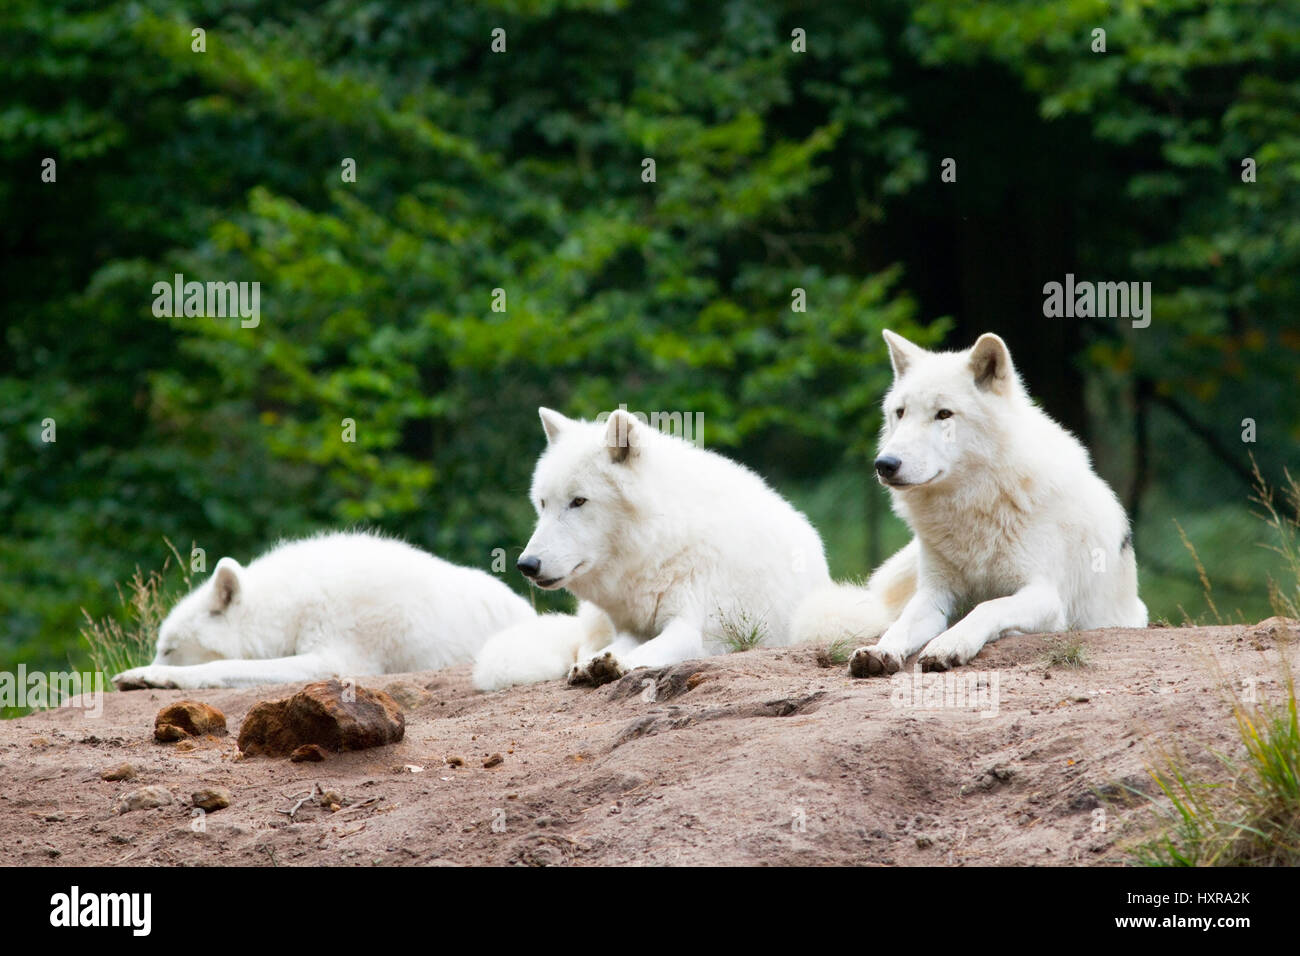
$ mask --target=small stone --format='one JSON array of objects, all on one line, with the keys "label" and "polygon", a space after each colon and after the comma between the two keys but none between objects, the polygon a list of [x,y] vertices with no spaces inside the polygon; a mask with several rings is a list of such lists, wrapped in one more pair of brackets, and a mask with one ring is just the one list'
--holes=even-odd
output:
[{"label": "small stone", "polygon": [[483,768],[491,768],[499,765],[504,762],[504,757],[499,753],[495,753],[483,760]]},{"label": "small stone", "polygon": [[137,774],[136,767],[129,763],[123,763],[117,767],[106,770],[101,773],[101,778],[106,781],[122,781],[134,779]]},{"label": "small stone", "polygon": [[297,748],[290,754],[289,758],[291,762],[322,762],[327,758],[327,754],[325,750],[317,744],[307,744]]},{"label": "small stone", "polygon": [[397,681],[385,686],[384,691],[405,710],[413,710],[432,700],[433,694],[421,687],[412,683],[404,681]]},{"label": "small stone", "polygon": [[170,791],[161,786],[154,785],[140,788],[123,796],[119,802],[118,807],[119,812],[123,813],[136,810],[149,809],[167,805],[173,802],[173,797]]},{"label": "small stone", "polygon": [[227,733],[225,714],[217,709],[198,701],[184,700],[168,705],[158,713],[155,720],[155,739],[161,742],[174,742],[189,737],[202,736],[206,734],[223,735]]},{"label": "small stone", "polygon": [[233,798],[231,792],[223,787],[215,786],[195,791],[192,795],[191,799],[194,807],[210,812],[226,808],[230,806]]}]

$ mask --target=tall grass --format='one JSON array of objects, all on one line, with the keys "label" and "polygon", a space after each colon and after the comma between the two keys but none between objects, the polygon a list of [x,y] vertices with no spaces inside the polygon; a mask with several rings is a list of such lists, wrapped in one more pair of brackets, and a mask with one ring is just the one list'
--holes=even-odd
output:
[{"label": "tall grass", "polygon": [[[1169,806],[1155,805],[1164,822],[1159,833],[1133,850],[1133,857],[1142,864],[1164,866],[1300,865],[1300,727],[1293,670],[1284,655],[1286,697],[1279,705],[1247,703],[1232,689],[1232,707],[1240,748],[1239,756],[1215,754],[1225,772],[1220,780],[1197,779],[1178,747],[1156,744],[1154,763],[1148,771]],[[1251,501],[1264,509],[1259,516],[1273,531],[1276,544],[1266,546],[1281,556],[1285,583],[1269,578],[1270,604],[1277,615],[1300,618],[1300,521],[1287,515],[1252,460],[1255,488]],[[1219,623],[1224,623],[1213,600],[1209,577],[1180,525],[1179,533],[1194,560],[1207,605]],[[1300,486],[1287,470],[1282,494],[1292,513],[1300,513]]]},{"label": "tall grass", "polygon": [[[1281,557],[1289,582],[1280,584],[1269,576],[1269,600],[1275,614],[1292,618],[1300,618],[1300,519],[1287,516],[1279,511],[1277,493],[1264,480],[1252,456],[1252,468],[1255,490],[1252,502],[1263,508],[1263,513],[1258,516],[1273,530],[1277,544],[1266,546]],[[1282,499],[1289,504],[1292,515],[1300,515],[1300,485],[1288,470],[1284,469],[1285,483],[1281,493]]]},{"label": "tall grass", "polygon": [[137,567],[124,592],[120,583],[117,590],[121,613],[95,619],[82,607],[85,623],[80,630],[95,668],[104,673],[106,682],[114,675],[128,669],[150,663],[153,657],[159,627],[174,604],[176,591],[170,580],[178,577],[181,586],[180,593],[187,593],[192,587],[192,573],[170,540],[165,539],[169,552],[161,569],[144,572]]},{"label": "tall grass", "polygon": [[1286,700],[1279,706],[1247,706],[1234,694],[1234,716],[1244,756],[1216,755],[1226,771],[1226,781],[1208,782],[1194,778],[1180,749],[1157,748],[1157,763],[1148,771],[1170,806],[1155,805],[1164,822],[1160,833],[1132,850],[1137,862],[1151,866],[1300,866],[1300,728],[1294,682],[1288,672]]}]

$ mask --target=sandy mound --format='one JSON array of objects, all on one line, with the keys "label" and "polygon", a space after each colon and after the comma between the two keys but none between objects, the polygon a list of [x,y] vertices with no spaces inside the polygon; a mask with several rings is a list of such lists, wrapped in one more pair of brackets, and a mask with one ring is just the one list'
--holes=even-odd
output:
[{"label": "sandy mound", "polygon": [[[1226,683],[1270,701],[1281,697],[1280,645],[1295,645],[1296,629],[1268,622],[1254,627],[1096,631],[1081,635],[1092,664],[1081,668],[1047,667],[1044,636],[1008,637],[955,675],[901,675],[893,679],[850,680],[845,667],[819,668],[814,648],[760,650],[634,674],[595,691],[551,683],[482,695],[471,688],[467,669],[366,679],[361,684],[387,690],[405,708],[406,736],[399,744],[309,763],[239,756],[234,740],[252,704],[291,693],[295,686],[238,691],[141,691],[107,694],[98,720],[67,707],[0,724],[0,863],[10,865],[354,864],[1118,864],[1146,811],[1123,803],[1123,784],[1150,789],[1144,769],[1151,739],[1178,740],[1194,764],[1214,765],[1210,751],[1236,748]],[[189,698],[224,711],[232,733],[174,745],[153,742],[154,716],[167,703]],[[156,808],[119,812],[121,798],[145,786],[165,787],[176,799]],[[232,806],[203,816],[191,807],[191,793],[216,786],[230,790]],[[132,780],[101,779],[124,763],[135,767]],[[1114,796],[1099,813],[1098,793]]]}]

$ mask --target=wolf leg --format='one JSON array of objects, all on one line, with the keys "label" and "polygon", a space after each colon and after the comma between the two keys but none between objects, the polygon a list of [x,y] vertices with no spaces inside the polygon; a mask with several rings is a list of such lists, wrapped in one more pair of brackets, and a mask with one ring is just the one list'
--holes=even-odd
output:
[{"label": "wolf leg", "polygon": [[876,646],[858,648],[850,659],[850,674],[855,677],[886,676],[900,670],[905,660],[943,631],[952,608],[951,596],[923,587],[908,601],[899,617],[885,632]]},{"label": "wolf leg", "polygon": [[262,685],[309,682],[339,676],[340,669],[337,663],[323,655],[305,654],[274,659],[254,660],[232,659],[185,666],[149,665],[131,669],[114,676],[113,681],[119,690],[150,688],[238,688]]},{"label": "wolf leg", "polygon": [[613,623],[606,614],[594,605],[582,602],[575,615],[545,614],[499,631],[487,640],[476,656],[472,677],[475,688],[482,690],[499,690],[514,685],[561,679],[570,673],[575,661],[585,660],[605,649],[615,650],[614,643],[618,638]]},{"label": "wolf leg", "polygon": [[920,663],[923,671],[943,671],[966,663],[976,656],[986,643],[995,641],[1008,632],[1035,633],[1059,630],[1065,625],[1065,609],[1056,588],[1047,582],[1035,582],[1008,596],[987,601],[978,605],[960,621],[931,641],[921,654]]},{"label": "wolf leg", "polygon": [[570,685],[587,684],[598,685],[618,679],[632,669],[639,667],[662,667],[704,655],[704,642],[702,630],[694,621],[679,617],[671,620],[660,634],[648,641],[630,646],[621,637],[607,650],[586,661],[575,664],[569,675]]}]

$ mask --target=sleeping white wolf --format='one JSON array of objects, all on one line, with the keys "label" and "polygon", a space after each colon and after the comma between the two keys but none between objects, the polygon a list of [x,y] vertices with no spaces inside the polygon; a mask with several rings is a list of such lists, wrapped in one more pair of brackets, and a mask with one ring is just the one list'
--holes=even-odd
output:
[{"label": "sleeping white wolf", "polygon": [[625,411],[616,411],[605,423],[577,421],[545,408],[539,410],[548,445],[535,467],[531,495],[538,517],[536,528],[518,563],[519,570],[544,589],[566,588],[582,601],[577,618],[551,614],[494,636],[479,654],[474,673],[475,685],[485,690],[568,675],[570,683],[605,683],[638,666],[662,666],[725,650],[732,641],[758,636],[765,647],[790,644],[792,613],[806,595],[831,583],[820,537],[805,517],[754,473],[733,461],[650,427]]},{"label": "sleeping white wolf", "polygon": [[175,606],[160,626],[154,663],[117,674],[112,680],[122,689],[146,687],[239,687],[437,669],[470,660],[493,632],[536,616],[528,602],[486,572],[452,564],[403,542],[367,533],[330,533],[279,545],[244,568],[231,557],[221,558],[212,575]]},{"label": "sleeping white wolf", "polygon": [[886,330],[895,382],[883,401],[884,425],[875,466],[879,480],[889,488],[894,509],[912,529],[915,539],[872,574],[865,588],[837,585],[814,594],[797,611],[795,629],[799,640],[852,640],[863,644],[850,659],[850,673],[860,677],[894,673],[919,650],[922,670],[943,670],[969,662],[986,643],[1007,634],[1116,626],[1141,627],[1147,623],[1147,610],[1138,596],[1136,563],[1127,516],[1114,493],[1093,470],[1085,447],[1029,400],[1002,339],[986,333],[968,351],[931,353]]}]

